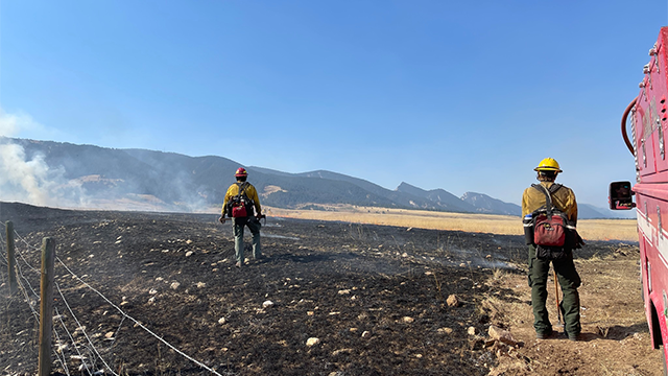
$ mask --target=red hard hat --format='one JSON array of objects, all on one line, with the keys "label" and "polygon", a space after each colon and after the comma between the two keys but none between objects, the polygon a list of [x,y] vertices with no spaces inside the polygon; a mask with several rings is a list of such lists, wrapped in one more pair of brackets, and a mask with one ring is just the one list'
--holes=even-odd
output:
[{"label": "red hard hat", "polygon": [[247,172],[243,167],[239,167],[241,168],[238,168],[235,174],[235,177],[245,177],[247,176]]}]

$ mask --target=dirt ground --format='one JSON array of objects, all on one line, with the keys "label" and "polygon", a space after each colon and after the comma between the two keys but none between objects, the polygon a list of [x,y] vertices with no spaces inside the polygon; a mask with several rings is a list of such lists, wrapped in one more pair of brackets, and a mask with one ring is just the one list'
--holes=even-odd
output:
[{"label": "dirt ground", "polygon": [[[262,229],[264,260],[250,260],[239,270],[234,265],[232,227],[219,224],[215,215],[67,211],[1,203],[0,221],[12,220],[19,236],[15,247],[26,260],[20,259],[23,283],[39,290],[40,245],[44,236],[57,241],[56,283],[62,294],[54,294],[57,313],[54,343],[59,355],[53,355],[54,372],[87,375],[113,374],[128,375],[211,374],[203,365],[223,375],[662,375],[660,351],[651,349],[640,290],[637,244],[590,242],[577,255],[576,265],[583,279],[581,293],[584,342],[570,342],[561,334],[554,339],[535,340],[525,268],[525,250],[522,237],[329,222],[268,218]],[[29,307],[40,307],[32,291],[9,295],[6,257],[0,258],[0,369],[3,375],[36,374],[38,324]],[[491,325],[509,332],[512,340],[495,341],[487,334]],[[178,350],[171,349],[144,329],[148,329]],[[72,334],[71,339],[63,328],[63,322]],[[548,306],[554,306],[552,289]],[[107,365],[93,355],[96,350]],[[88,286],[102,293],[108,302]]]}]

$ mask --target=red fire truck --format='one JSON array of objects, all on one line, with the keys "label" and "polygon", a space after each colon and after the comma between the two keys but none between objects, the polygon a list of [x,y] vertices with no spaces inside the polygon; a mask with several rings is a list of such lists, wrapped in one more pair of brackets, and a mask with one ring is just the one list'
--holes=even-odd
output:
[{"label": "red fire truck", "polygon": [[[610,184],[609,199],[610,208],[614,210],[629,210],[635,207],[637,212],[643,293],[646,315],[653,347],[657,349],[664,346],[664,374],[666,370],[666,346],[668,341],[668,159],[666,148],[666,134],[668,127],[668,27],[662,27],[656,44],[649,50],[650,60],[644,68],[644,77],[640,83],[640,94],[631,102],[624,112],[622,119],[622,135],[627,147],[635,157],[636,171],[636,184],[632,187],[630,182],[615,182]],[[627,132],[627,128],[631,128],[631,139]],[[632,195],[636,195],[636,203],[633,202]]]}]

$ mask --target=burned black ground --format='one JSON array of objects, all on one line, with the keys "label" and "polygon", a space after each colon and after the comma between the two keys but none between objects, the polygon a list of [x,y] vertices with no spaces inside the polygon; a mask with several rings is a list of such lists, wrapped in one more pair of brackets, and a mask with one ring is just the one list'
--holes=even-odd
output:
[{"label": "burned black ground", "polygon": [[[16,247],[29,264],[39,269],[40,255],[38,248],[45,236],[57,241],[56,281],[74,315],[56,293],[55,306],[70,331],[76,330],[75,315],[91,341],[79,332],[73,335],[88,360],[94,347],[116,374],[209,374],[205,369],[163,344],[88,287],[88,283],[126,313],[179,350],[221,374],[266,375],[485,375],[497,360],[468,330],[473,326],[477,333],[485,332],[489,319],[479,303],[491,290],[487,280],[508,261],[523,262],[525,251],[522,237],[269,218],[262,229],[265,260],[251,260],[240,269],[235,268],[231,225],[220,225],[215,215],[74,211],[66,211],[3,203],[0,207],[0,220],[12,220],[19,236]],[[28,305],[39,306],[30,294],[9,295],[6,261],[1,263],[0,276],[0,368],[4,374],[36,373],[37,365],[37,323]],[[56,325],[70,374],[86,374],[67,334]],[[39,273],[29,269],[21,259],[23,280],[39,291]],[[615,247],[604,242],[588,246],[588,254],[604,254]],[[462,303],[457,307],[447,306],[445,299],[454,293]],[[502,298],[516,299],[512,289],[493,291]],[[111,373],[99,359],[90,368]],[[54,354],[54,371],[66,372]],[[312,336],[321,341],[313,347],[305,344]],[[265,300],[275,305],[263,308]]]}]

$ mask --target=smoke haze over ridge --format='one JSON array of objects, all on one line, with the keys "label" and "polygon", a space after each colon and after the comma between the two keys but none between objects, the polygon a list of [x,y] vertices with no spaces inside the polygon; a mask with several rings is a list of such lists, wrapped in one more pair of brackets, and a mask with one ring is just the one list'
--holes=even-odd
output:
[{"label": "smoke haze over ridge", "polygon": [[79,185],[64,178],[64,172],[62,168],[48,166],[43,156],[38,154],[29,159],[26,155],[25,149],[8,138],[17,135],[23,130],[39,129],[43,128],[28,115],[22,114],[8,114],[0,108],[0,197],[5,201],[13,201],[27,203],[40,206],[84,208],[86,204],[85,194]]},{"label": "smoke haze over ridge", "polygon": [[[71,209],[90,209],[180,212],[218,212],[226,189],[234,181],[233,172],[242,164],[220,156],[193,157],[182,154],[141,149],[121,149],[10,137],[18,135],[22,136],[31,129],[49,130],[25,114],[15,115],[0,112],[0,201],[13,201],[42,206]],[[314,204],[338,204],[432,210],[451,212],[480,212],[510,215],[520,210],[518,206],[497,200],[499,205],[485,209],[478,204],[471,206],[465,200],[441,189],[427,191],[403,182],[396,190],[389,190],[363,179],[323,170],[294,174],[258,167],[243,166],[250,170],[251,181],[258,189],[263,205],[296,209]],[[593,207],[586,218],[605,218],[606,213]],[[503,203],[510,208],[500,209]]]}]

